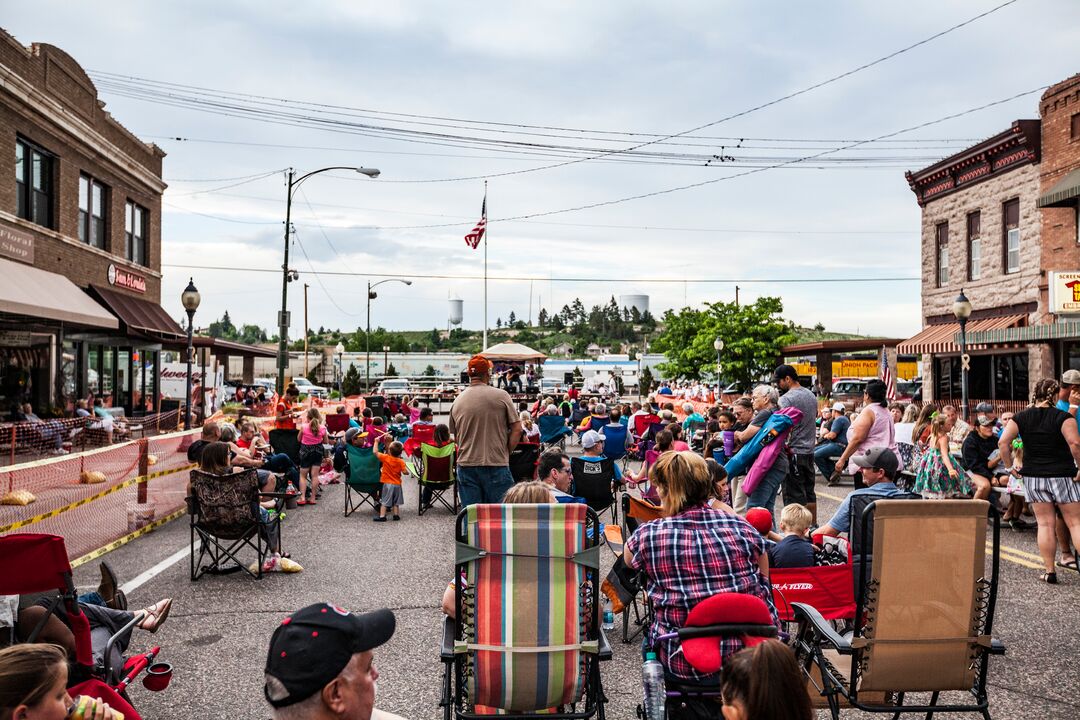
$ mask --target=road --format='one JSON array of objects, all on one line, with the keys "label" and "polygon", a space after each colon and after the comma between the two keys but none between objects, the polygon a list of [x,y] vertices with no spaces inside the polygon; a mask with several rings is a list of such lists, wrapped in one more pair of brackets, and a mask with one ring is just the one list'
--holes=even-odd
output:
[{"label": "road", "polygon": [[[258,581],[242,575],[206,576],[193,584],[188,577],[189,527],[184,517],[105,556],[123,579],[138,584],[129,594],[132,609],[166,596],[176,600],[169,620],[157,635],[136,634],[134,648],[158,642],[163,648],[161,658],[175,664],[175,678],[169,690],[154,694],[138,686],[133,692],[134,704],[149,718],[219,718],[253,720],[271,716],[262,694],[262,675],[270,634],[285,615],[307,604],[325,600],[360,612],[388,606],[397,614],[397,632],[389,644],[375,651],[380,674],[378,706],[414,720],[441,718],[438,699],[442,666],[438,657],[441,614],[438,603],[452,571],[453,523],[449,511],[439,510],[416,516],[417,485],[406,482],[402,523],[373,523],[364,512],[343,518],[345,486],[329,486],[318,506],[289,511],[283,537],[294,558],[306,568],[299,574],[271,574]],[[1060,584],[1052,587],[1038,581],[1038,559],[1033,532],[1003,531],[1002,575],[994,635],[1006,642],[1007,655],[991,659],[991,713],[998,718],[1080,718],[1080,669],[1076,662],[1076,642],[1080,635],[1080,574],[1059,570]],[[636,645],[624,645],[613,639],[615,658],[602,669],[609,718],[633,718],[640,693],[640,660]],[[851,486],[828,488],[819,483],[819,513],[827,519]],[[76,584],[97,585],[97,561],[76,569]]]}]

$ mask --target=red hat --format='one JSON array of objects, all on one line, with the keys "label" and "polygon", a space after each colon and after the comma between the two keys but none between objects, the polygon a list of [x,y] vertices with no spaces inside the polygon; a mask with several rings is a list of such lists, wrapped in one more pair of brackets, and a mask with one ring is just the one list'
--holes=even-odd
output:
[{"label": "red hat", "polygon": [[747,511],[745,518],[747,522],[763,535],[767,533],[772,529],[773,521],[772,515],[766,508],[755,507]]},{"label": "red hat", "polygon": [[[757,625],[774,627],[772,616],[766,603],[756,596],[738,593],[718,593],[697,604],[689,613],[684,627],[698,627],[730,624],[735,625]],[[691,666],[700,673],[709,674],[719,671],[722,663],[721,648],[722,635],[718,633],[712,636],[683,639],[681,643],[684,657]],[[776,635],[763,627],[760,635],[739,635],[744,647],[752,647]]]},{"label": "red hat", "polygon": [[490,374],[491,364],[488,359],[481,355],[475,355],[468,361],[467,369],[469,376],[474,377],[486,376]]}]

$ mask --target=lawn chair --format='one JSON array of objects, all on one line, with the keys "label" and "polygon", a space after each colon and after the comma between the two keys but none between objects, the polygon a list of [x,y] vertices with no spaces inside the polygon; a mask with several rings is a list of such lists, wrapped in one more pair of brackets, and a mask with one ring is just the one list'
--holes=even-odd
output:
[{"label": "lawn chair", "polygon": [[[371,447],[358,447],[347,445],[348,466],[344,516],[347,517],[367,504],[374,510],[378,511],[382,487],[381,480],[381,463]],[[354,494],[358,500],[353,499]]]},{"label": "lawn chair", "polygon": [[[856,617],[853,636],[839,636],[816,610],[802,603],[793,604],[799,627],[795,650],[808,678],[808,691],[819,706],[823,700],[834,719],[839,719],[842,704],[868,712],[898,714],[905,713],[972,712],[990,718],[986,688],[989,655],[1004,653],[1004,646],[991,637],[998,582],[1000,518],[987,501],[959,500],[904,500],[880,499],[868,505],[859,518],[864,538],[873,518],[873,562],[870,577],[858,582]],[[962,691],[970,694],[973,702],[938,704],[941,692]],[[904,705],[905,693],[930,692],[928,704]],[[992,524],[992,551],[988,573],[986,563],[988,513]],[[864,543],[860,551],[863,566],[869,566],[869,546]]]},{"label": "lawn chair", "polygon": [[[62,613],[74,637],[75,656],[69,671],[69,693],[72,697],[84,695],[102,700],[131,720],[141,720],[124,691],[145,668],[153,666],[155,675],[171,679],[171,665],[155,661],[161,647],[129,657],[122,668],[110,668],[111,652],[105,652],[102,666],[95,666],[90,625],[78,602],[64,537],[46,534],[23,533],[0,537],[0,595],[30,595],[47,593],[47,611],[25,642],[34,643],[50,615]],[[110,648],[143,618],[138,614],[107,641],[106,648]],[[148,690],[158,691],[166,688],[169,682],[147,682],[148,678],[143,681]],[[117,675],[121,678],[119,683],[106,682]]]},{"label": "lawn chair", "polygon": [[514,482],[519,482],[531,480],[535,480],[540,452],[540,443],[533,443],[520,442],[510,454],[509,466]]},{"label": "lawn chair", "polygon": [[[424,444],[434,445],[434,439],[435,425],[431,424],[423,424],[417,423],[412,426],[412,435],[404,442],[404,455],[414,458],[418,458],[421,446]],[[419,475],[419,471],[415,474]]]},{"label": "lawn chair", "polygon": [[613,523],[618,523],[618,516],[615,493],[612,487],[615,477],[615,462],[606,457],[597,461],[588,461],[575,456],[571,461],[571,470],[574,484],[571,494],[584,498],[590,508],[600,514],[610,509]]},{"label": "lawn chair", "polygon": [[300,465],[299,451],[300,447],[299,435],[297,430],[280,429],[271,429],[268,434],[268,440],[274,452],[287,455],[298,468]]},{"label": "lawn chair", "polygon": [[456,619],[445,619],[441,655],[444,666],[442,704],[445,720],[497,713],[520,718],[538,716],[560,718],[605,718],[599,661],[611,659],[611,651],[598,623],[599,522],[594,512],[579,504],[474,504],[463,510],[456,520],[457,557],[454,570]]},{"label": "lawn chair", "polygon": [[[221,574],[242,570],[257,579],[261,578],[263,564],[271,553],[273,547],[281,548],[280,513],[284,493],[262,493],[255,468],[225,475],[217,475],[195,469],[190,471],[191,494],[187,499],[190,522],[190,580],[197,581],[204,573]],[[268,521],[263,521],[259,502],[265,497],[279,498],[279,506]],[[236,556],[247,547],[255,551],[257,560],[255,573]],[[200,547],[196,558],[195,540],[200,539]],[[209,565],[202,565],[204,559],[209,560]]]},{"label": "lawn chair", "polygon": [[[422,515],[437,502],[456,515],[458,511],[455,464],[456,443],[452,443],[439,447],[425,443],[420,447],[421,458],[420,468],[417,474],[419,485],[418,515]],[[452,495],[452,504],[447,502],[443,495],[449,491]]]},{"label": "lawn chair", "polygon": [[566,424],[565,419],[560,415],[555,415],[541,414],[537,420],[537,424],[540,430],[541,436],[540,441],[544,449],[552,447],[558,447],[561,449],[565,449],[566,440],[568,436],[572,436],[573,432]]},{"label": "lawn chair", "polygon": [[653,413],[636,416],[632,418],[633,424],[631,429],[634,437],[639,440],[643,438],[653,425],[662,425],[661,417]]},{"label": "lawn chair", "polygon": [[[624,604],[622,615],[622,643],[629,643],[646,629],[652,623],[652,608],[645,591],[645,574],[638,571],[629,589],[635,592],[633,600],[628,604]],[[621,534],[625,538],[629,538],[641,524],[658,519],[662,516],[660,507],[627,493],[622,494],[623,525]],[[629,632],[631,621],[636,628],[633,633]]]},{"label": "lawn chair", "polygon": [[608,458],[615,462],[622,462],[622,466],[625,473],[628,462],[627,448],[628,432],[626,426],[622,426],[616,427],[612,425],[605,425],[602,429],[602,434],[604,438],[604,455]]},{"label": "lawn chair", "polygon": [[325,421],[327,430],[330,435],[337,435],[342,434],[350,428],[349,421],[350,419],[347,413],[334,413],[325,415]]}]

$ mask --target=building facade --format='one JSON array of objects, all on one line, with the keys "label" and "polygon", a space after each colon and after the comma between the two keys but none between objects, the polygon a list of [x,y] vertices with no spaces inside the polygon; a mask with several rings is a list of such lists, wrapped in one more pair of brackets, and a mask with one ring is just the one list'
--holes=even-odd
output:
[{"label": "building facade", "polygon": [[39,413],[71,409],[74,399],[94,395],[131,415],[158,410],[158,368],[162,347],[184,341],[179,325],[160,307],[162,162],[165,152],[136,138],[107,112],[92,81],[75,60],[58,48],[45,44],[24,45],[0,30],[0,151],[14,161],[0,185],[0,268],[12,282],[0,294],[0,410],[7,411],[15,402],[30,402]]}]

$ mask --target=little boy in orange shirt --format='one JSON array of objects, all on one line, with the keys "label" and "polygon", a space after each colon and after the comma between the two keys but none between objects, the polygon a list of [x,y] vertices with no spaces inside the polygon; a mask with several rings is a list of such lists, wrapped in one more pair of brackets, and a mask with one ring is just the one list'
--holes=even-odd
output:
[{"label": "little boy in orange shirt", "polygon": [[385,435],[378,439],[374,453],[381,463],[381,478],[382,488],[380,500],[380,516],[372,518],[376,522],[386,522],[387,509],[392,508],[394,521],[401,520],[399,510],[400,506],[404,501],[401,480],[402,474],[410,474],[407,465],[401,457],[403,450],[402,443],[395,441],[390,443],[386,453],[381,452],[377,449],[379,445],[384,445],[389,436]]}]

